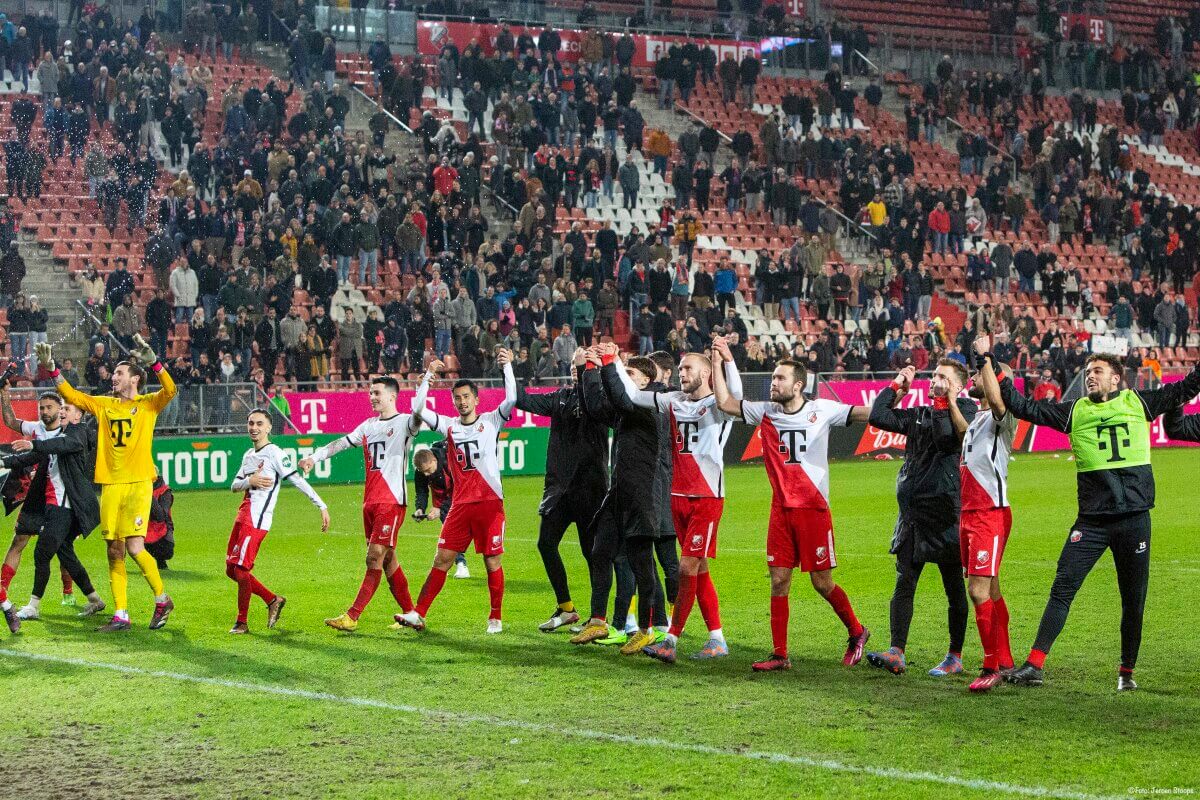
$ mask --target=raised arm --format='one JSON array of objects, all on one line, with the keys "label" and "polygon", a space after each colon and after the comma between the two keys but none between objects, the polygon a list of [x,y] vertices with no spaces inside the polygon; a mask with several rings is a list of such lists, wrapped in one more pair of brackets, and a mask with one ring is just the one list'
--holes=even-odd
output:
[{"label": "raised arm", "polygon": [[[982,352],[982,363],[976,377],[976,383],[982,390],[995,420],[1002,420],[1007,413],[1007,408],[1000,390],[999,381],[995,367],[994,356],[989,352]],[[983,344],[986,348],[987,338],[982,336]]]},{"label": "raised arm", "polygon": [[[720,359],[721,364],[715,364],[712,372],[714,392],[718,408],[725,413],[744,421],[743,404],[740,395],[735,397],[732,392],[727,380],[723,352],[714,346],[714,356]],[[733,374],[738,375],[734,365]]]},{"label": "raised arm", "polygon": [[1007,410],[1016,417],[1066,433],[1069,431],[1074,402],[1032,401],[1016,390],[1011,379],[1006,377],[999,384],[1002,401]]},{"label": "raised arm", "polygon": [[23,434],[22,421],[16,417],[11,404],[11,400],[9,391],[7,387],[0,391],[0,408],[5,426],[19,434]]},{"label": "raised arm", "polygon": [[592,420],[610,427],[615,427],[617,420],[617,413],[608,398],[603,386],[598,355],[594,358],[589,358],[589,367],[585,369],[581,377],[580,392],[584,413]]},{"label": "raised arm", "polygon": [[410,409],[411,413],[408,427],[411,434],[415,435],[419,430],[422,423],[422,419],[419,410],[425,408],[432,375],[434,371],[434,365],[440,366],[441,362],[435,360],[430,367],[422,377],[412,401]]},{"label": "raised arm", "polygon": [[1164,385],[1160,389],[1137,392],[1147,407],[1147,419],[1152,419],[1184,404],[1200,393],[1200,368],[1195,367],[1183,380]]},{"label": "raised arm", "polygon": [[611,364],[604,367],[602,373],[604,384],[614,404],[618,407],[634,407],[657,410],[656,393],[638,389],[628,375],[622,362],[618,356]]},{"label": "raised arm", "polygon": [[511,363],[512,352],[503,348],[497,355],[497,362],[502,365],[505,393],[505,397],[497,409],[498,413],[506,423],[510,419],[517,402],[517,386]]},{"label": "raised arm", "polygon": [[1179,441],[1185,441],[1200,442],[1200,414],[1185,415],[1181,406],[1176,406],[1166,411],[1163,417],[1164,430],[1168,438]]},{"label": "raised arm", "polygon": [[444,425],[440,425],[440,416],[429,410],[426,406],[426,399],[428,394],[430,382],[435,371],[441,366],[441,362],[436,360],[430,363],[429,368],[422,377],[421,381],[412,402],[411,409],[413,419],[417,420],[417,424],[423,423],[433,430],[444,433],[445,429]]},{"label": "raised arm", "polygon": [[964,437],[969,425],[959,408],[957,403],[949,403],[948,408],[949,418],[951,426],[958,441],[961,442]]},{"label": "raised arm", "polygon": [[177,393],[177,388],[173,379],[161,363],[156,355],[140,334],[134,334],[134,340],[135,346],[131,353],[142,364],[149,365],[149,369],[156,374],[160,382],[160,389],[151,396],[151,407],[157,412],[161,412]]},{"label": "raised arm", "polygon": [[908,389],[915,374],[915,368],[910,366],[900,372],[889,387],[885,387],[877,396],[871,408],[868,418],[868,423],[880,429],[894,433],[907,434],[915,412],[911,409],[897,409],[893,407]]}]

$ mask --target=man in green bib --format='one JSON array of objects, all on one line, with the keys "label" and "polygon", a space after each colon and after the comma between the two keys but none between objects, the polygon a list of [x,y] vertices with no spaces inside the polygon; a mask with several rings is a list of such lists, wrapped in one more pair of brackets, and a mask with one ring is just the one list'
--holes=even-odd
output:
[{"label": "man in green bib", "polygon": [[1107,548],[1112,551],[1122,603],[1121,646],[1118,691],[1137,689],[1133,674],[1141,639],[1143,615],[1148,586],[1151,528],[1149,511],[1154,505],[1155,487],[1150,455],[1150,426],[1155,417],[1175,409],[1200,392],[1200,372],[1195,369],[1183,380],[1149,392],[1122,388],[1123,363],[1115,356],[1093,353],[1084,364],[1086,397],[1067,402],[1033,401],[1018,393],[1008,378],[1000,384],[1005,405],[1018,418],[1069,434],[1077,472],[1078,515],[1060,555],[1055,578],[1033,647],[1025,664],[1006,675],[1008,682],[1019,685],[1041,686],[1045,657],[1064,626],[1073,598],[1089,572]]}]

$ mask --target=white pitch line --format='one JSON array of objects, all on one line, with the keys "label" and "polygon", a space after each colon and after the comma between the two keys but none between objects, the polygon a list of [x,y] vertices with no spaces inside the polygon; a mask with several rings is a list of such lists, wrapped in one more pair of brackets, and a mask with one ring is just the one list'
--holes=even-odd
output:
[{"label": "white pitch line", "polygon": [[911,771],[902,768],[851,764],[836,760],[765,751],[743,750],[627,734],[622,734],[491,716],[434,709],[367,698],[299,689],[270,684],[239,681],[170,671],[154,670],[75,658],[23,652],[0,648],[0,655],[17,659],[73,666],[91,670],[101,669],[128,675],[164,679],[282,697],[398,712],[460,725],[474,724],[618,744],[816,769],[834,773],[864,775],[894,780],[941,785],[1024,796],[1070,800],[1118,800],[1115,796],[1097,795],[1054,787],[1032,786],[925,771]]}]

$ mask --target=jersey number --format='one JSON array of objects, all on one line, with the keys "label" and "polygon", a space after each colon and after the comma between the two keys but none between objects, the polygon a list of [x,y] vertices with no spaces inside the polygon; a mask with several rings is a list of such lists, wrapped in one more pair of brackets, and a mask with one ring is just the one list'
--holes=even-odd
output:
[{"label": "jersey number", "polygon": [[456,459],[460,466],[462,472],[466,472],[475,470],[474,462],[479,456],[479,448],[478,443],[471,441],[456,444]]},{"label": "jersey number", "polygon": [[799,454],[806,452],[807,430],[789,430],[780,432],[779,452],[786,457],[785,464],[795,464],[800,463]]},{"label": "jersey number", "polygon": [[126,446],[126,441],[132,431],[133,423],[132,419],[109,419],[110,435],[113,441],[113,447],[122,448]]}]

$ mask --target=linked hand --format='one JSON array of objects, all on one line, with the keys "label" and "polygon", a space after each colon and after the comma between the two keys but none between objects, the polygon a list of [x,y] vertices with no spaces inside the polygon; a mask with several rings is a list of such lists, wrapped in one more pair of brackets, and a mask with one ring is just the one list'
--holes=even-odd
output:
[{"label": "linked hand", "polygon": [[306,478],[315,466],[315,461],[310,457],[305,457],[298,462],[298,467],[304,474]]},{"label": "linked hand", "polygon": [[32,442],[27,440],[17,440],[12,443],[12,450],[16,453],[21,453],[30,452],[32,449]]}]

